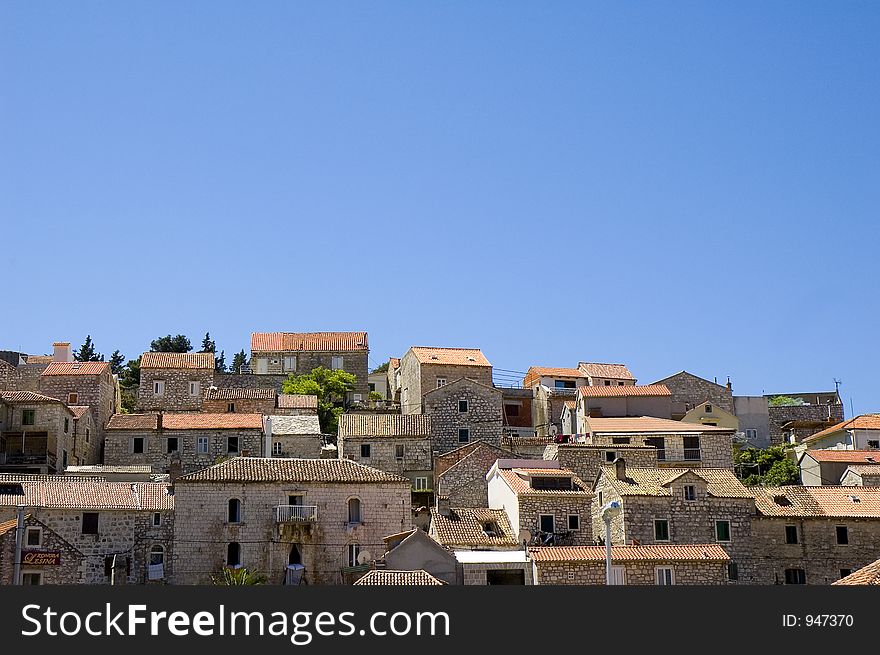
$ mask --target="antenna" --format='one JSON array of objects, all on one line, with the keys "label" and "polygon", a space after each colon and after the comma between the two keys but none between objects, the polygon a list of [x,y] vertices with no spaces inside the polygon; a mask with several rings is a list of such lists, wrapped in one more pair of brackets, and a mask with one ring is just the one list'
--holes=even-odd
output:
[{"label": "antenna", "polygon": [[839,387],[842,383],[841,379],[834,378],[833,379],[835,386],[836,394],[837,392],[839,396]]}]

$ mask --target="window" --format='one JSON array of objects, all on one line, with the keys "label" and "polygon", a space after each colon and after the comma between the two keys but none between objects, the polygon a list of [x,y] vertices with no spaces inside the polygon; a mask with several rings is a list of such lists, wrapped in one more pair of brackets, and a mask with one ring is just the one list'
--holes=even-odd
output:
[{"label": "window", "polygon": [[844,578],[852,573],[852,569],[841,569],[839,570],[840,576],[840,578]]},{"label": "window", "polygon": [[84,512],[82,515],[82,534],[91,534],[96,535],[98,534],[99,518],[99,514],[92,512]]},{"label": "window", "polygon": [[303,495],[294,495],[290,494],[288,497],[288,505],[293,506],[302,506],[303,502]]},{"label": "window", "polygon": [[285,371],[290,372],[295,372],[297,368],[297,357],[294,355],[285,355],[283,359],[283,366]]},{"label": "window", "polygon": [[672,567],[655,567],[655,581],[656,585],[674,585],[674,572]]},{"label": "window", "polygon": [[469,405],[468,400],[459,400],[458,403],[458,411],[461,413],[465,413],[469,411]]},{"label": "window", "polygon": [[361,458],[370,458],[371,454],[371,444],[361,444],[360,449],[360,454]]},{"label": "window", "polygon": [[200,381],[189,381],[189,395],[192,397],[198,397],[200,394]]},{"label": "window", "polygon": [[24,572],[21,574],[22,580],[22,585],[29,586],[37,586],[42,584],[41,579],[41,573],[37,572]]},{"label": "window", "polygon": [[414,479],[414,491],[426,491],[428,488],[428,478],[425,476],[421,476]]},{"label": "window", "polygon": [[69,432],[69,420],[70,419],[66,418],[64,420],[64,432],[67,433]]},{"label": "window", "polygon": [[235,403],[233,402],[229,402],[227,406],[227,412],[230,413],[235,413]]},{"label": "window", "polygon": [[66,449],[62,450],[62,468],[66,469],[68,465],[68,452]]},{"label": "window", "polygon": [[241,503],[239,499],[234,498],[228,500],[228,510],[227,523],[241,523]]},{"label": "window", "polygon": [[228,544],[226,562],[227,566],[234,567],[240,567],[241,563],[241,552],[240,543],[233,542]]},{"label": "window", "polygon": [[376,390],[376,384],[371,382],[367,384],[370,392],[375,392]]},{"label": "window", "polygon": [[348,524],[361,524],[361,501],[357,498],[352,498],[348,500]]},{"label": "window", "polygon": [[757,438],[758,434],[757,433],[757,429],[747,428],[745,432],[747,440],[754,442]]},{"label": "window", "polygon": [[627,445],[631,443],[630,437],[612,437],[612,445]]},{"label": "window", "polygon": [[871,449],[880,449],[880,440],[867,440],[867,447]]},{"label": "window", "polygon": [[42,544],[42,532],[41,528],[35,527],[29,527],[26,529],[25,544],[29,547],[40,547]]},{"label": "window", "polygon": [[689,501],[696,501],[696,489],[694,485],[685,485],[683,488],[684,500]]},{"label": "window", "polygon": [[208,437],[204,436],[197,437],[197,453],[204,454],[208,453],[209,448],[208,447]]},{"label": "window", "polygon": [[605,380],[604,383],[605,386],[611,386],[611,381],[609,380]]},{"label": "window", "polygon": [[331,369],[342,369],[344,364],[343,356],[333,356],[331,362]]},{"label": "window", "polygon": [[160,527],[162,522],[161,517],[161,513],[159,512],[155,512],[154,514],[153,512],[152,525],[155,527]]},{"label": "window", "polygon": [[272,447],[272,454],[275,456],[279,456],[283,454],[283,449],[282,442],[278,441],[274,441]]},{"label": "window", "polygon": [[347,552],[347,563],[349,567],[354,567],[359,565],[358,558],[360,554],[360,545],[355,543],[348,545]]},{"label": "window", "polygon": [[576,381],[556,380],[554,382],[554,387],[558,389],[572,389],[576,388]]},{"label": "window", "polygon": [[227,453],[239,453],[239,440],[238,436],[228,436],[227,439]]},{"label": "window", "polygon": [[579,515],[574,514],[572,515],[568,515],[568,530],[579,530]]},{"label": "window", "polygon": [[712,405],[707,403],[705,406],[705,413],[712,413]]},{"label": "window", "polygon": [[442,378],[438,377],[436,380],[436,388],[440,388],[446,385],[448,383],[447,382],[446,378]]},{"label": "window", "polygon": [[167,437],[167,453],[174,453],[178,451],[179,441],[178,437]]},{"label": "window", "polygon": [[599,490],[598,495],[598,503],[600,508],[604,507],[603,496],[603,492]]},{"label": "window", "polygon": [[395,458],[399,460],[403,460],[405,453],[405,448],[404,444],[396,444],[395,447]]},{"label": "window", "polygon": [[31,426],[35,425],[35,410],[31,409],[22,410],[22,418],[21,422],[23,426]]},{"label": "window", "polygon": [[136,454],[140,454],[144,453],[145,449],[145,437],[134,437],[132,440],[132,453]]},{"label": "window", "polygon": [[841,545],[845,545],[849,544],[848,533],[848,528],[845,526],[836,526],[836,534],[837,544]]},{"label": "window", "polygon": [[654,519],[654,532],[656,541],[669,541],[669,527],[668,520],[664,519]]},{"label": "window", "polygon": [[684,460],[699,460],[701,456],[700,453],[700,438],[696,436],[688,436],[683,437],[684,453]]},{"label": "window", "polygon": [[785,528],[785,544],[798,544],[798,533],[797,526],[793,525],[786,525]]},{"label": "window", "polygon": [[539,530],[543,533],[552,535],[555,531],[555,519],[554,515],[549,515],[543,514],[539,516]]},{"label": "window", "polygon": [[505,413],[506,417],[518,417],[520,414],[520,404],[515,404],[509,403],[504,405]]},{"label": "window", "polygon": [[644,442],[646,446],[651,446],[657,449],[657,457],[658,461],[665,461],[665,439],[662,437],[649,437],[645,438]]},{"label": "window", "polygon": [[154,380],[153,385],[153,392],[155,396],[163,396],[165,392],[165,382],[162,380]]},{"label": "window", "polygon": [[458,439],[459,443],[467,443],[469,440],[469,429],[465,428],[458,429]]},{"label": "window", "polygon": [[162,545],[155,545],[151,547],[150,555],[149,564],[154,566],[164,564],[164,549]]},{"label": "window", "polygon": [[612,461],[613,463],[616,458],[616,452],[614,451],[605,451],[605,461],[611,463]]},{"label": "window", "polygon": [[723,542],[727,542],[731,541],[730,528],[730,520],[719,520],[715,522],[715,529],[716,541]]},{"label": "window", "polygon": [[618,386],[625,386],[625,383],[623,381],[619,381],[618,384]]},{"label": "window", "polygon": [[613,565],[611,568],[610,585],[626,585],[626,574],[625,567],[621,565]]},{"label": "window", "polygon": [[794,568],[792,569],[785,569],[784,576],[785,574],[785,584],[806,584],[806,578],[804,569]]},{"label": "window", "polygon": [[728,573],[728,579],[733,581],[738,580],[738,566],[736,562],[730,562],[727,567]]},{"label": "window", "polygon": [[67,404],[70,405],[77,405],[78,403],[78,393],[76,392],[70,392],[68,395],[68,400]]}]

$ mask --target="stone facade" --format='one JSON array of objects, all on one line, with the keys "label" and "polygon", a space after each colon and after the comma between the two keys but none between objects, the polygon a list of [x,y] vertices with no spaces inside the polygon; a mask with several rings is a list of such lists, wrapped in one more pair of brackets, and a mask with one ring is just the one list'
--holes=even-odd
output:
[{"label": "stone facade", "polygon": [[0,392],[0,471],[26,473],[47,473],[62,472],[67,465],[88,464],[97,463],[97,449],[83,439],[77,441],[74,436],[75,414],[62,401],[31,392]]},{"label": "stone facade", "polygon": [[653,383],[666,385],[672,393],[673,413],[677,413],[679,417],[694,407],[708,400],[713,404],[732,414],[735,413],[732,386],[726,386],[715,383],[684,371]]},{"label": "stone facade", "polygon": [[[663,439],[662,457],[658,451],[658,462],[660,466],[683,467],[733,468],[733,432],[706,433],[690,435],[654,433],[629,437],[617,437],[611,434],[593,434],[591,441],[592,445],[604,446],[625,445],[627,444],[615,444],[615,439],[629,438],[629,445],[648,446],[652,445],[651,439]],[[685,450],[685,438],[699,438],[698,459],[693,448],[689,449],[687,457]]]},{"label": "stone facade", "polygon": [[848,466],[840,479],[840,486],[862,486],[875,487],[880,486],[880,466],[873,465],[869,466],[860,466]]},{"label": "stone facade", "polygon": [[[431,349],[437,351],[450,353],[449,358],[438,359],[436,364],[410,349],[401,360],[400,371],[400,391],[401,413],[406,414],[428,413],[426,394],[442,386],[463,378],[475,381],[489,387],[493,386],[492,367],[488,363],[480,364],[486,360],[478,350],[450,349]],[[499,423],[501,419],[501,402],[499,393]],[[474,359],[474,363],[469,363],[468,357]],[[456,361],[459,363],[446,363]]]},{"label": "stone facade", "polygon": [[271,415],[275,412],[275,397],[269,399],[247,398],[223,399],[210,399],[206,398],[203,402],[202,411],[210,413],[237,413]]},{"label": "stone facade", "polygon": [[319,458],[325,441],[325,436],[321,434],[319,421],[317,416],[299,416],[271,415],[272,431],[272,457],[295,458]]},{"label": "stone facade", "polygon": [[[138,392],[137,406],[140,411],[201,411],[205,394],[214,383],[214,374],[213,355],[209,353],[145,353],[142,357],[142,362]],[[143,360],[150,355],[173,355],[209,355],[204,360],[210,359],[210,366],[178,368],[174,367],[157,366],[144,367]]]},{"label": "stone facade", "polygon": [[784,426],[789,423],[813,423],[816,427],[797,434],[800,439],[805,438],[831,425],[835,424],[844,420],[844,411],[842,403],[832,404],[814,404],[790,406],[769,406],[770,444],[777,445],[786,442],[789,431]]},{"label": "stone facade", "polygon": [[[532,566],[527,562],[516,561],[506,562],[496,562],[461,562],[461,577],[463,585],[474,586],[486,586],[490,584],[512,584],[533,585]],[[508,573],[513,574],[509,582],[498,582],[498,573]],[[521,582],[513,582],[513,580],[521,580]]]},{"label": "stone facade", "polygon": [[437,389],[433,389],[424,395],[425,414],[431,418],[433,438],[433,448],[436,453],[442,454],[471,441],[481,440],[496,446],[500,444],[502,433],[502,394],[500,390],[467,378],[459,378]]},{"label": "stone facade", "polygon": [[[465,449],[457,449],[444,456],[448,461],[438,463],[439,457],[435,461],[436,487],[438,495],[448,497],[450,506],[459,507],[488,507],[488,488],[486,476],[498,459],[515,458],[513,453],[483,442],[478,442],[468,446],[462,457],[457,456]],[[436,473],[442,468],[442,473]]]},{"label": "stone facade", "polygon": [[282,389],[283,384],[288,378],[288,374],[268,375],[240,374],[235,373],[215,373],[214,384],[221,389],[237,389],[266,388],[273,389],[280,394]]},{"label": "stone facade", "polygon": [[619,457],[624,457],[628,466],[651,467],[657,466],[657,450],[652,447],[628,445],[615,445],[606,447],[584,444],[559,444],[545,449],[544,458],[550,460],[557,460],[561,467],[571,470],[581,479],[591,484],[595,481],[602,467],[607,465]]},{"label": "stone facade", "polygon": [[[625,585],[656,585],[656,567],[673,568],[674,584],[681,585],[728,585],[728,576],[727,561],[712,560],[703,561],[676,561],[662,560],[650,561],[638,560],[634,561],[614,560],[615,566],[623,566]],[[534,561],[534,585],[606,585],[605,561],[597,561],[562,561],[544,562]]]}]

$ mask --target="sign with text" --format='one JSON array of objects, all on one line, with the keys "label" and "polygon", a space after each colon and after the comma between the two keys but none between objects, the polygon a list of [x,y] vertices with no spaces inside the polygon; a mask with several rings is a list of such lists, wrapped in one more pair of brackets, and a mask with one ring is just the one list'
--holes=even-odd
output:
[{"label": "sign with text", "polygon": [[27,566],[58,566],[61,562],[61,553],[58,551],[45,551],[23,550],[22,553],[21,564]]}]

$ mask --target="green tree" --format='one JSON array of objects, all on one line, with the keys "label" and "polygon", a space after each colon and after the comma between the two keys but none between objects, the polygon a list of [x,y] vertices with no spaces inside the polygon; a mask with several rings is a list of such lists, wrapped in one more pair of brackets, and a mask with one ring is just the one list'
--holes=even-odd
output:
[{"label": "green tree", "polygon": [[267,576],[256,571],[251,571],[246,568],[232,568],[226,567],[219,574],[211,576],[212,585],[217,586],[234,586],[257,585],[267,584],[268,580]]},{"label": "green tree", "polygon": [[347,393],[353,390],[356,382],[356,377],[352,374],[339,369],[332,370],[324,367],[317,367],[307,374],[299,375],[291,374],[282,386],[282,392],[286,394],[305,395],[315,395],[318,399],[318,413],[320,425],[323,433],[328,434],[336,434],[338,424],[338,417],[343,411],[342,404]]},{"label": "green tree", "polygon": [[104,361],[104,356],[96,351],[90,335],[87,335],[86,340],[79,350],[74,350],[74,360],[80,362]]},{"label": "green tree", "polygon": [[802,399],[781,395],[773,397],[768,401],[768,405],[776,407],[779,406],[798,406],[806,404]]},{"label": "green tree", "polygon": [[384,363],[375,368],[372,372],[373,373],[380,373],[387,372],[387,371],[389,367],[389,362],[384,362]]},{"label": "green tree", "polygon": [[216,345],[214,341],[210,339],[210,335],[207,331],[203,339],[201,349],[199,352],[204,353],[210,352],[213,353],[216,351]]},{"label": "green tree", "polygon": [[125,366],[125,358],[117,348],[111,355],[109,362],[111,366],[111,369],[114,374],[121,374]]},{"label": "green tree", "polygon": [[119,379],[121,387],[131,389],[139,386],[140,380],[140,356],[137,359],[129,360],[125,367],[123,368]]},{"label": "green tree", "polygon": [[225,351],[221,351],[220,356],[215,356],[215,372],[226,373],[225,355]]},{"label": "green tree", "polygon": [[789,454],[790,449],[783,445],[763,449],[749,448],[741,450],[735,457],[735,470],[746,486],[766,484],[777,486],[798,484],[799,474],[798,467]]},{"label": "green tree", "polygon": [[156,339],[151,342],[151,351],[156,352],[174,352],[185,353],[192,351],[192,346],[189,339],[184,335],[179,334],[173,337],[170,334]]},{"label": "green tree", "polygon": [[247,366],[249,362],[248,358],[243,348],[240,352],[235,354],[230,369],[232,373],[239,373],[242,366]]}]

